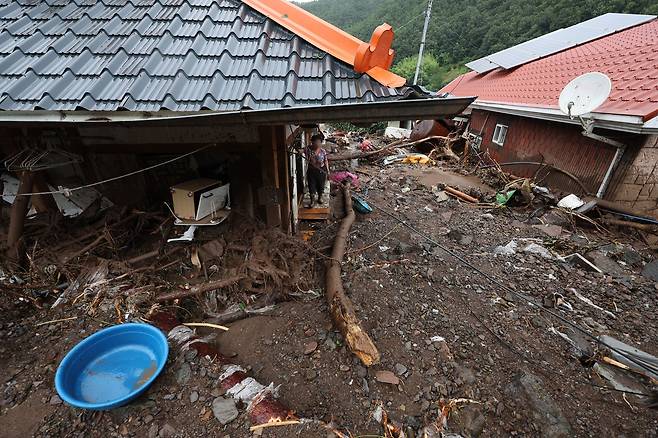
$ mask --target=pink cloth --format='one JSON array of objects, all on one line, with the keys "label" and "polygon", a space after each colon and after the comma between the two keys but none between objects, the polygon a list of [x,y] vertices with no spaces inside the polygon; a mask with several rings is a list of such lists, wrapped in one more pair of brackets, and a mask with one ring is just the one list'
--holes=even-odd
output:
[{"label": "pink cloth", "polygon": [[359,187],[359,180],[357,175],[347,171],[338,171],[340,172],[330,173],[330,181],[337,183],[342,183],[347,180],[350,179],[351,184],[355,187]]},{"label": "pink cloth", "polygon": [[369,151],[373,149],[372,141],[365,139],[359,145],[360,150],[363,152]]}]

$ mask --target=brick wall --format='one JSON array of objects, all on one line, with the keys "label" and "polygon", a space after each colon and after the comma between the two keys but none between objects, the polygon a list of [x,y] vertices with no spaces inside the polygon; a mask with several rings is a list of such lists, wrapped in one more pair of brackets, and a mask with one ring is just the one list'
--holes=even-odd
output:
[{"label": "brick wall", "polygon": [[609,194],[609,199],[620,203],[628,207],[653,213],[658,212],[658,135],[647,136],[641,147],[635,150],[631,146],[627,152],[631,162],[616,186]]},{"label": "brick wall", "polygon": [[[581,126],[484,111],[474,110],[471,119],[470,132],[477,134],[482,131],[482,150],[487,151],[491,157],[500,163],[523,162],[536,162],[554,165],[565,172],[542,168],[536,165],[516,165],[502,166],[506,171],[521,177],[534,177],[539,183],[550,187],[554,190],[582,195],[586,193],[595,194],[598,190],[616,151],[615,147],[583,136]],[[650,170],[646,166],[641,169],[637,168],[632,183],[626,177],[635,163],[647,160],[655,164],[658,157],[658,148],[654,140],[652,153],[641,147],[647,137],[608,131],[600,132],[629,146],[614,174],[605,197],[610,200],[620,196],[628,199],[640,196],[642,190],[649,191],[657,181],[652,182],[650,187],[643,187],[642,178],[649,179]],[[508,131],[503,147],[493,143],[492,138],[497,124],[508,125]],[[585,189],[571,177],[565,173],[576,177]],[[654,199],[658,194],[658,189],[653,193]]]}]

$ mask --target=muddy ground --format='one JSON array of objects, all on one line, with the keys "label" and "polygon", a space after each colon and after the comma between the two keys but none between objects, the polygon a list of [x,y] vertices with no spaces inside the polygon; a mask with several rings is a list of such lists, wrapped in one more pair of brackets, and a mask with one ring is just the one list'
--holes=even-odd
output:
[{"label": "muddy ground", "polygon": [[[372,166],[361,167],[361,192],[371,203],[376,212],[359,216],[352,230],[343,281],[364,326],[382,354],[382,363],[368,369],[360,365],[333,329],[323,296],[321,269],[306,272],[312,292],[298,293],[293,300],[278,305],[272,315],[253,317],[229,324],[231,330],[215,336],[220,350],[251,371],[260,382],[278,384],[280,399],[302,418],[332,424],[353,436],[382,436],[382,431],[371,414],[380,405],[410,432],[436,421],[440,405],[456,399],[470,399],[452,410],[445,430],[465,436],[626,437],[658,437],[658,411],[644,408],[645,398],[605,389],[612,384],[578,359],[573,347],[556,333],[573,335],[568,325],[541,310],[556,292],[571,306],[550,309],[595,334],[605,333],[658,356],[658,284],[640,273],[655,256],[634,230],[599,231],[581,222],[575,228],[569,218],[551,211],[539,219],[528,219],[531,208],[504,209],[463,203],[453,198],[439,202],[431,186],[444,181],[465,191],[494,192],[478,180],[438,168],[422,169],[394,164],[382,169]],[[172,349],[165,371],[145,394],[128,406],[107,412],[85,412],[66,406],[55,393],[53,379],[58,362],[75,343],[102,327],[116,323],[109,312],[91,317],[75,308],[39,309],[4,293],[0,313],[0,361],[2,389],[0,404],[0,436],[161,437],[250,437],[249,424],[240,405],[240,416],[224,427],[216,420],[211,404],[224,394],[214,386],[220,369],[206,358]],[[491,283],[383,211],[390,212],[534,302],[535,306]],[[326,437],[328,432],[319,422],[263,430],[262,436]],[[514,239],[543,246],[551,252],[550,258],[520,250],[510,255],[494,255],[495,248]],[[589,253],[605,273],[587,272],[555,258],[575,252]],[[310,244],[321,251],[331,243],[337,225],[320,223]],[[612,370],[639,392],[651,387],[623,372]],[[380,371],[391,371],[399,377],[399,385],[378,382],[375,375]],[[571,289],[598,305],[601,311],[581,301]],[[198,320],[199,314],[178,313],[186,321]],[[41,322],[73,317],[77,319],[37,326]]]}]

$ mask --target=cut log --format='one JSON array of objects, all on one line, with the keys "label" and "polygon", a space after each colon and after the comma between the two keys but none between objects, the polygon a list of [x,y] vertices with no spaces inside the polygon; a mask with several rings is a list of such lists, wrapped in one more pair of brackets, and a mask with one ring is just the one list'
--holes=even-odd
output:
[{"label": "cut log", "polygon": [[158,303],[195,296],[207,292],[223,288],[237,283],[246,277],[244,275],[240,275],[224,279],[201,284],[190,288],[189,290],[176,291],[158,296],[155,301]]},{"label": "cut log", "polygon": [[346,252],[347,238],[351,227],[355,219],[355,214],[353,210],[350,189],[350,185],[346,183],[343,187],[344,204],[346,211],[346,216],[342,221],[334,242],[331,258],[327,263],[326,284],[326,295],[332,319],[336,327],[341,333],[350,349],[361,361],[366,366],[370,366],[380,362],[380,354],[367,333],[363,330],[357,317],[351,301],[345,293],[341,278],[341,264]]}]

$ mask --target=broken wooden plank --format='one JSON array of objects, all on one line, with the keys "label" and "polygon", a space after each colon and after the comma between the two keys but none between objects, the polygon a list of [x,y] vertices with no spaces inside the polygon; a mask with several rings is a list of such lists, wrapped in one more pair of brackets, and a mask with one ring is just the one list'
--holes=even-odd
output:
[{"label": "broken wooden plank", "polygon": [[456,197],[468,202],[473,203],[479,203],[479,200],[458,190],[448,186],[445,186],[444,191]]}]

